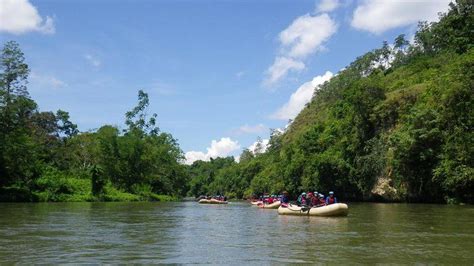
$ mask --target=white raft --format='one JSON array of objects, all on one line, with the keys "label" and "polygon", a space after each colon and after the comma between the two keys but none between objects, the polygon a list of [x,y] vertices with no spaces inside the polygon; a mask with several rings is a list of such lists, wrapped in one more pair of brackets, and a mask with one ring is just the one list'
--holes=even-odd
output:
[{"label": "white raft", "polygon": [[280,201],[276,201],[270,204],[259,203],[258,206],[259,208],[270,209],[275,209],[280,208],[278,207],[282,204],[281,203]]},{"label": "white raft", "polygon": [[290,204],[286,207],[281,206],[278,208],[278,212],[280,215],[284,215],[315,216],[348,216],[348,208],[347,204],[341,203],[336,203],[328,205],[319,207],[305,208]]},{"label": "white raft", "polygon": [[203,204],[228,204],[228,202],[226,201],[222,201],[214,199],[209,199],[211,200],[206,199],[202,199],[198,201],[198,203]]}]

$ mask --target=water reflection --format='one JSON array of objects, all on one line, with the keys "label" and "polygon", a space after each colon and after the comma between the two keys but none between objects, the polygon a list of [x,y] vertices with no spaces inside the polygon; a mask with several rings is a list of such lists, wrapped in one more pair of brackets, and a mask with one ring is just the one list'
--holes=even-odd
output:
[{"label": "water reflection", "polygon": [[351,204],[349,217],[329,218],[319,217],[279,216],[275,210],[265,210],[249,206],[245,203],[232,203],[228,205],[200,205],[193,202],[176,203],[90,203],[0,204],[0,263],[98,263],[209,263],[232,264],[291,263],[418,263],[472,263],[474,259],[474,208],[470,206],[420,205],[412,204]]}]

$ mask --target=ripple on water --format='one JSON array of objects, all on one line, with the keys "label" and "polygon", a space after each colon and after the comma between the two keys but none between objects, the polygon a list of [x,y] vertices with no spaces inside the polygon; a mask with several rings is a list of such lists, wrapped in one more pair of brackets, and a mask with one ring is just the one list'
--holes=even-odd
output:
[{"label": "ripple on water", "polygon": [[49,204],[0,204],[0,263],[166,263],[244,264],[313,263],[359,263],[363,264],[384,263],[421,263],[468,264],[474,262],[474,208],[470,206],[421,205],[415,204],[350,204],[350,216],[339,218],[280,216],[274,210],[264,210],[250,206],[246,203],[232,203],[228,205],[200,205],[193,202],[174,203],[71,203]]}]

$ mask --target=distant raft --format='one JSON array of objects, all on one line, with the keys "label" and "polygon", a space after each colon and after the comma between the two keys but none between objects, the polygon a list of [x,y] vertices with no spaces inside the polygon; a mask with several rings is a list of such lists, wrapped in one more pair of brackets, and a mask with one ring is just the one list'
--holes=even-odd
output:
[{"label": "distant raft", "polygon": [[288,215],[311,216],[322,216],[326,217],[333,216],[348,216],[348,208],[347,204],[341,203],[336,203],[334,204],[318,207],[306,208],[295,205],[289,204],[285,207],[281,205],[278,209],[278,213],[281,215]]},{"label": "distant raft", "polygon": [[198,201],[198,203],[203,204],[228,204],[228,201],[223,201],[215,199],[209,199],[211,200],[206,199],[202,199]]},{"label": "distant raft", "polygon": [[265,204],[261,202],[257,205],[259,208],[270,209],[276,209],[280,207],[281,203],[280,201],[276,201],[270,204]]}]

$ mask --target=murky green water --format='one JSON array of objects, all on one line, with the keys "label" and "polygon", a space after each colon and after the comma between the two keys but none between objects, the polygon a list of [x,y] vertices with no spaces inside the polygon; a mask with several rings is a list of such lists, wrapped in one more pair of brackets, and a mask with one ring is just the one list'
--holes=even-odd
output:
[{"label": "murky green water", "polygon": [[175,203],[82,203],[0,204],[0,264],[16,262],[25,263],[204,263],[221,264],[322,263],[413,263],[474,264],[474,206],[423,205],[413,204],[349,204],[350,216],[343,218],[295,217],[279,216],[275,210],[262,210],[244,203],[233,203],[226,206],[200,205],[193,202]]}]

